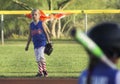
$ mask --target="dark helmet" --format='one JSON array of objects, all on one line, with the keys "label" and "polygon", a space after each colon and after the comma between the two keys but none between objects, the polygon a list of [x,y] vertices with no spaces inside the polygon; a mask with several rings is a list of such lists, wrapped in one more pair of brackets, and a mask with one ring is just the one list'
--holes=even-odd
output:
[{"label": "dark helmet", "polygon": [[116,55],[118,57],[120,57],[120,25],[119,25],[115,23],[105,22],[100,24],[99,24],[89,30],[87,34],[97,45],[98,43],[98,45],[103,51],[106,55],[106,56],[110,58]]}]

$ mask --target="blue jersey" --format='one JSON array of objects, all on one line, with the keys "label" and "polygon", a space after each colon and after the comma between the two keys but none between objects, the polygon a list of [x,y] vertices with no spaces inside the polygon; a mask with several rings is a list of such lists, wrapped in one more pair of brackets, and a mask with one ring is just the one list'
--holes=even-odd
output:
[{"label": "blue jersey", "polygon": [[32,39],[34,46],[34,48],[38,48],[42,46],[45,46],[46,44],[46,35],[43,29],[42,22],[40,21],[36,24],[33,23],[35,22],[31,22],[30,26],[31,36],[32,34]]},{"label": "blue jersey", "polygon": [[[116,70],[118,69],[113,69],[103,63],[98,64],[96,67],[94,67],[91,77],[91,84],[120,84],[120,71]],[[78,80],[79,84],[86,84],[87,74],[88,76],[88,71],[86,70],[84,70],[79,78],[79,82]]]}]

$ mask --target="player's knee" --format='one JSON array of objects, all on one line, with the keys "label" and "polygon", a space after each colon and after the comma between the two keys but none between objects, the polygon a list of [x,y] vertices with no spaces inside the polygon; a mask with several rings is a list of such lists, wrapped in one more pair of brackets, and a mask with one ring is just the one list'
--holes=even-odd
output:
[{"label": "player's knee", "polygon": [[45,63],[47,61],[43,58],[42,58],[39,60],[43,63]]}]

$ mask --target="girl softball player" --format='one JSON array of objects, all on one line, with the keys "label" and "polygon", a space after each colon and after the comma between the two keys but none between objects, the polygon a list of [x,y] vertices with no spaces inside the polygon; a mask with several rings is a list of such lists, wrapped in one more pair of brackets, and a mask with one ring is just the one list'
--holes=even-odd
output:
[{"label": "girl softball player", "polygon": [[46,28],[47,27],[45,23],[46,22],[43,22],[39,20],[40,14],[39,10],[38,9],[34,9],[33,11],[32,9],[32,16],[33,20],[30,24],[30,30],[29,28],[30,31],[26,47],[25,48],[26,52],[28,50],[30,42],[31,42],[31,38],[32,39],[34,47],[34,51],[35,53],[36,59],[38,66],[38,72],[36,76],[38,77],[42,77],[44,74],[44,77],[47,77],[48,75],[46,67],[46,61],[44,55],[44,51],[47,40],[49,44],[49,41],[50,43],[49,37],[47,33]]},{"label": "girl softball player", "polygon": [[[119,25],[115,23],[111,23],[108,22],[104,23],[97,25],[89,30],[87,34],[88,36],[89,37],[102,49],[104,53],[107,57],[113,64],[115,67],[115,65],[118,61],[118,60],[120,57],[120,25]],[[91,53],[87,50],[89,57],[89,61],[88,68],[82,72],[80,77],[79,78],[79,84],[120,84],[120,71],[116,68],[112,68],[107,65],[99,59],[92,55],[94,54]]]}]

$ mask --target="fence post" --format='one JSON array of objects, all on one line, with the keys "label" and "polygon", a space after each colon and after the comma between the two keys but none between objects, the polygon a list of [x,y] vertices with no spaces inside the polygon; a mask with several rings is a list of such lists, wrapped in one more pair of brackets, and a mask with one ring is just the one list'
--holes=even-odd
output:
[{"label": "fence post", "polygon": [[2,45],[4,45],[4,33],[3,28],[4,26],[3,22],[4,20],[4,16],[5,15],[1,14],[1,37]]},{"label": "fence post", "polygon": [[87,14],[85,14],[85,21],[84,19],[85,23],[85,31],[87,34],[87,26],[88,26],[87,22],[88,18]]}]

